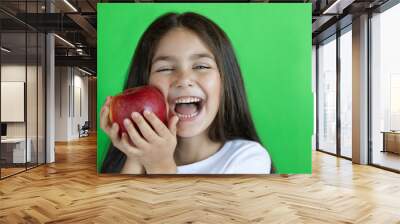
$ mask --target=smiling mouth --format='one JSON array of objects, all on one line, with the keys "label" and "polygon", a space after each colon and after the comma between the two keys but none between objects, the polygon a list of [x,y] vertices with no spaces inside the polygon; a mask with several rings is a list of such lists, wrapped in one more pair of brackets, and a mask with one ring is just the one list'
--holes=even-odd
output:
[{"label": "smiling mouth", "polygon": [[184,120],[193,118],[197,116],[200,112],[204,105],[204,101],[203,99],[199,97],[190,96],[188,97],[179,97],[179,98],[175,100],[174,111],[179,118]]}]

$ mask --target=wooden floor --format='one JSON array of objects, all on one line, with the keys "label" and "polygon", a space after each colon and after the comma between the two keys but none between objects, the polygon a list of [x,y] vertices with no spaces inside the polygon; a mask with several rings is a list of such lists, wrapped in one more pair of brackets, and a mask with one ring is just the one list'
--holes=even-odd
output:
[{"label": "wooden floor", "polygon": [[16,167],[5,167],[7,168],[2,167],[0,171],[1,173],[1,178],[3,178],[19,173],[24,171],[28,169],[32,169],[38,166],[37,165],[36,163],[27,163],[26,167],[25,168],[25,164],[20,164]]},{"label": "wooden floor", "polygon": [[26,170],[25,166],[24,168],[16,167],[18,168],[1,168],[1,178],[2,178],[18,173]]},{"label": "wooden floor", "polygon": [[164,177],[98,176],[96,172],[96,138],[90,137],[67,144],[56,144],[56,163],[36,168],[0,181],[0,223],[178,223],[329,223],[400,223],[400,175],[369,166],[352,165],[350,161],[341,159],[319,152],[313,154],[313,175],[268,176],[204,177],[199,176],[185,177]]}]

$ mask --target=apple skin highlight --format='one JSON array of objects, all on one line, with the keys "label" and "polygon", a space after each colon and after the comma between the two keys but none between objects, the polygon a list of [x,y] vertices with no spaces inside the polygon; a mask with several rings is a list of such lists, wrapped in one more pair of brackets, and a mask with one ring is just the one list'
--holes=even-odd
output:
[{"label": "apple skin highlight", "polygon": [[153,86],[142,86],[138,87],[132,88],[127,89],[123,92],[113,97],[110,104],[110,112],[109,117],[111,122],[116,122],[119,126],[119,135],[121,136],[123,132],[127,132],[123,123],[124,119],[128,118],[132,121],[131,116],[132,112],[137,112],[143,115],[143,113],[145,110],[153,112],[163,123],[167,125],[167,106],[163,95],[160,90]]}]

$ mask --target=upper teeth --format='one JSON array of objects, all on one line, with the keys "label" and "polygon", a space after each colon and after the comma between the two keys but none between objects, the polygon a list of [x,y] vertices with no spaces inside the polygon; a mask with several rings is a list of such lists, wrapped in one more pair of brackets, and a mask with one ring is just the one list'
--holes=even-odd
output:
[{"label": "upper teeth", "polygon": [[196,97],[184,97],[180,98],[176,100],[175,101],[176,105],[178,103],[192,103],[201,101],[201,99]]}]

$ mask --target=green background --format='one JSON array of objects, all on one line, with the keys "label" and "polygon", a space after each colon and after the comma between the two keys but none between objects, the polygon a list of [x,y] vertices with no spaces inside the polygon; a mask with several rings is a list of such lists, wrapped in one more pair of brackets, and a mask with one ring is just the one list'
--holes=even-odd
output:
[{"label": "green background", "polygon": [[[311,87],[311,50],[312,46],[311,27],[311,4],[231,3],[159,3],[111,4],[103,3],[98,5],[98,93],[97,97],[98,124],[101,107],[108,95],[114,95],[122,91],[129,69],[132,56],[138,41],[143,32],[154,19],[167,12],[183,12],[192,11],[203,15],[209,18],[219,25],[228,35],[233,45],[240,64],[252,115],[259,135],[262,140],[262,144],[267,148],[278,173],[284,174],[303,173],[311,173],[311,158],[313,122],[313,99]],[[98,125],[98,141],[97,166],[99,172],[110,141]]]}]

